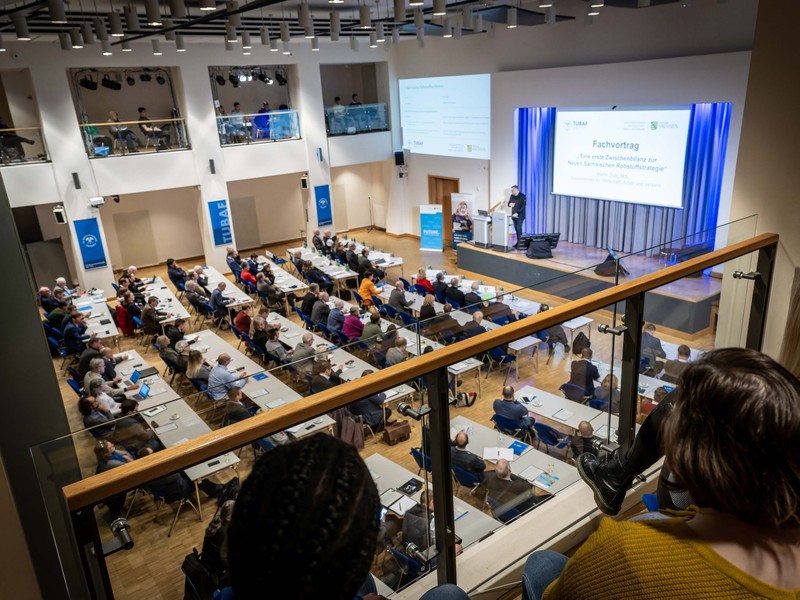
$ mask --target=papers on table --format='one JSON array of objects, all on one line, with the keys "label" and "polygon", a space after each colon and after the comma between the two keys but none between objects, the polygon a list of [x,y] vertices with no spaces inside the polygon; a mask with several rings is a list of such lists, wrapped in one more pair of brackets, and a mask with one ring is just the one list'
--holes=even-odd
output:
[{"label": "papers on table", "polygon": [[259,388],[261,389],[248,390],[247,393],[251,398],[257,398],[268,394],[270,392],[264,388]]},{"label": "papers on table", "polygon": [[559,480],[559,477],[549,473],[544,472],[540,475],[532,482],[534,486],[538,487],[545,490],[549,490],[550,487]]},{"label": "papers on table", "polygon": [[564,408],[562,408],[552,415],[553,418],[560,421],[565,422],[574,416],[574,412],[568,410]]},{"label": "papers on table", "polygon": [[460,362],[455,364],[451,366],[451,370],[452,369],[456,371],[461,370],[467,367],[468,366],[466,362],[464,361],[465,362]]},{"label": "papers on table", "polygon": [[267,408],[272,409],[276,408],[279,406],[286,404],[286,401],[280,398],[275,399],[269,402],[265,405]]},{"label": "papers on table", "polygon": [[483,450],[483,459],[494,462],[500,459],[504,459],[508,461],[513,461],[515,456],[513,449],[509,448],[489,447]]},{"label": "papers on table", "polygon": [[413,499],[393,489],[389,489],[380,496],[381,505],[401,516],[403,515],[417,504]]},{"label": "papers on table", "polygon": [[392,390],[388,390],[384,393],[385,395],[385,399],[389,399],[395,396],[399,393],[396,389],[390,389]]},{"label": "papers on table", "polygon": [[154,432],[159,435],[174,430],[178,428],[178,424],[174,423],[168,423],[162,426],[155,428]]},{"label": "papers on table", "polygon": [[531,465],[522,471],[519,475],[522,478],[532,483],[541,475],[545,472],[543,470],[533,465]]}]

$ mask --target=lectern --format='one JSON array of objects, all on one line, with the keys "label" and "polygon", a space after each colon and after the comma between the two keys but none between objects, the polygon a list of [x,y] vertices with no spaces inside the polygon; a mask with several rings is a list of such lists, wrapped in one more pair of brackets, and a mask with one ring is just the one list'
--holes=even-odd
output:
[{"label": "lectern", "polygon": [[507,213],[502,211],[496,211],[492,213],[492,249],[505,252],[512,250],[509,244],[509,229],[512,224],[511,216]]},{"label": "lectern", "polygon": [[490,241],[490,226],[492,218],[487,215],[479,215],[472,215],[474,230],[473,241],[476,246],[484,248],[488,248],[492,245]]}]

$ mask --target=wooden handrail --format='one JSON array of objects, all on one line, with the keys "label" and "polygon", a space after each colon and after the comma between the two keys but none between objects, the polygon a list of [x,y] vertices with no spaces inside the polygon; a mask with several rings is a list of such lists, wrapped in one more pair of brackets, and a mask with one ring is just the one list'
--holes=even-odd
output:
[{"label": "wooden handrail", "polygon": [[124,121],[108,121],[97,123],[78,123],[82,127],[92,126],[97,127],[107,127],[123,125],[134,125],[138,126],[144,123],[177,122],[185,121],[185,118],[181,117],[175,118],[152,118],[148,117],[146,120]]},{"label": "wooden handrail", "polygon": [[632,296],[652,290],[701,270],[711,267],[778,243],[778,234],[766,233],[596,293],[448,346],[280,407],[153,454],[117,469],[113,469],[65,486],[63,492],[69,511],[79,510],[173,472],[190,467],[261,438],[336,409],[359,399],[399,385],[443,367],[448,366],[568,320],[603,308]]},{"label": "wooden handrail", "polygon": [[10,128],[0,129],[0,132],[6,132],[10,131],[14,132],[19,131],[24,131],[41,130],[41,127],[31,126],[32,127]]}]

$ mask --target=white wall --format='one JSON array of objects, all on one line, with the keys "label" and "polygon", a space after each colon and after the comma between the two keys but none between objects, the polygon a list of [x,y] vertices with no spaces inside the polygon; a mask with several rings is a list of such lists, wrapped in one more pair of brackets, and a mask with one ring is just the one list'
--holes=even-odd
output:
[{"label": "white wall", "polygon": [[35,208],[43,240],[60,239],[63,245],[69,271],[69,273],[62,274],[69,282],[74,283],[78,271],[76,267],[74,255],[72,251],[72,241],[68,224],[59,224],[56,222],[52,211],[55,205],[37,205]]},{"label": "white wall", "polygon": [[[346,216],[346,221],[337,224],[337,230],[342,231],[364,227],[371,225],[385,227],[385,216],[388,197],[386,192],[389,188],[387,177],[387,168],[389,161],[384,162],[363,164],[331,169],[331,187],[334,206],[344,203],[345,208],[343,212]],[[370,203],[371,204],[372,218],[370,214]]]},{"label": "white wall", "polygon": [[393,157],[392,134],[388,132],[376,132],[360,135],[346,135],[327,138],[327,144],[329,151],[329,160],[331,167],[335,167],[387,160]]},{"label": "white wall", "polygon": [[258,223],[259,241],[263,245],[285,240],[297,239],[300,235],[300,231],[306,228],[303,194],[308,194],[300,189],[300,172],[278,176],[229,182],[227,188],[230,199],[253,197],[255,201]]},{"label": "white wall", "polygon": [[364,104],[378,102],[375,78],[376,64],[348,64],[328,65],[321,65],[323,95],[326,107],[333,105],[335,96],[340,96],[342,104],[347,105],[351,102],[352,94],[357,93]]},{"label": "white wall", "polygon": [[[120,195],[120,202],[107,201],[98,211],[106,234],[107,248],[115,269],[120,269],[126,266],[123,262],[114,219],[114,214],[142,211],[149,211],[156,251],[161,263],[169,257],[178,259],[203,256],[203,245],[198,233],[200,229],[197,214],[197,207],[199,200],[199,193],[195,186],[149,192]],[[126,262],[141,263],[134,258]]]}]

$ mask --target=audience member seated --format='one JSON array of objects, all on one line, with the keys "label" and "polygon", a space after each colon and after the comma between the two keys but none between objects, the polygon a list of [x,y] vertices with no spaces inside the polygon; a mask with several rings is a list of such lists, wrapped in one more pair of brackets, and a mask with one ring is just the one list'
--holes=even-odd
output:
[{"label": "audience member seated", "polygon": [[[403,519],[403,544],[413,543],[421,550],[426,550],[431,546],[435,546],[434,509],[433,494],[427,490],[423,490],[419,498],[419,502],[405,513]],[[460,543],[455,545],[456,555],[460,555],[463,549]],[[427,599],[432,591],[422,597]],[[466,596],[455,596],[454,598],[463,598]]]},{"label": "audience member seated", "polygon": [[251,414],[242,402],[242,389],[234,387],[228,390],[227,399],[225,405],[225,411],[224,425],[228,425],[242,421],[251,417]]},{"label": "audience member seated", "polygon": [[478,292],[480,286],[478,282],[473,282],[471,285],[470,291],[466,293],[464,297],[467,306],[482,305],[483,303],[481,296]]},{"label": "audience member seated", "polygon": [[488,492],[487,502],[492,506],[492,513],[501,519],[513,517],[513,514],[509,515],[509,511],[525,512],[537,504],[531,484],[527,481],[511,472],[511,464],[505,459],[499,459],[496,464],[495,470],[486,473],[483,483]]},{"label": "audience member seated", "polygon": [[321,323],[326,326],[329,315],[331,310],[328,304],[330,298],[327,292],[322,292],[319,297],[319,300],[313,305],[310,317],[311,321],[317,324]]},{"label": "audience member seated", "polygon": [[[385,393],[379,393],[356,401],[348,405],[348,410],[354,415],[364,417],[364,422],[374,430],[382,429],[384,425],[384,411],[383,404],[386,397]],[[392,413],[391,409],[387,407],[385,413],[388,425],[394,422],[389,418]],[[363,377],[375,372],[370,369],[365,369],[361,375]]]},{"label": "audience member seated", "polygon": [[417,276],[415,280],[415,284],[420,285],[425,288],[426,291],[432,294],[434,290],[433,284],[427,279],[427,274],[425,268],[420,268],[418,271]]},{"label": "audience member seated", "polygon": [[134,293],[130,291],[125,291],[122,296],[122,302],[123,306],[128,313],[132,317],[136,317],[140,319],[142,318],[142,309],[140,305],[136,302]]},{"label": "audience member seated", "polygon": [[165,334],[169,340],[169,345],[175,348],[177,343],[178,342],[184,339],[186,326],[186,320],[180,318],[175,320],[174,324],[167,326]]},{"label": "audience member seated", "polygon": [[170,345],[170,339],[165,335],[161,335],[156,338],[156,343],[159,350],[159,356],[166,361],[170,361],[170,363],[177,365],[180,361],[180,357],[176,349]]},{"label": "audience member seated", "polygon": [[667,360],[664,367],[664,372],[662,375],[662,379],[669,383],[676,383],[682,373],[691,361],[691,350],[686,344],[680,344],[677,349],[677,360]]},{"label": "audience member seated", "polygon": [[320,229],[314,229],[312,233],[312,244],[314,248],[318,252],[323,252],[325,248],[325,245],[322,239]]},{"label": "audience member seated", "polygon": [[[593,489],[605,478],[619,483],[617,493],[623,494],[641,463],[655,458],[647,445],[658,452],[662,446],[675,487],[687,490],[696,506],[673,518],[635,522],[606,519],[570,560],[549,550],[529,556],[523,575],[523,598],[629,598],[632,594],[644,598],[788,598],[800,595],[800,543],[797,536],[800,529],[800,473],[797,447],[785,445],[800,434],[800,383],[794,375],[767,356],[749,349],[731,348],[710,351],[682,373],[671,411],[666,411],[656,428],[643,426],[629,451],[611,467],[586,454],[578,461]],[[600,501],[615,497],[603,490]],[[638,451],[638,465],[629,464]],[[643,435],[649,438],[644,445],[639,442]],[[598,560],[603,560],[603,568],[597,571]],[[645,555],[649,560],[632,560]]]},{"label": "audience member seated", "polygon": [[95,447],[95,454],[98,461],[96,472],[98,474],[123,465],[133,461],[133,457],[125,450],[121,448],[117,448],[111,440],[100,439]]},{"label": "audience member seated", "polygon": [[330,310],[327,319],[326,325],[329,330],[334,331],[340,331],[342,328],[346,317],[343,310],[344,308],[344,302],[338,298],[334,303],[334,308]]},{"label": "audience member seated", "polygon": [[[103,409],[107,409],[108,413],[115,418],[121,411],[120,405],[112,396],[113,390],[109,387],[108,382],[100,378],[95,378],[90,381],[89,387],[86,390],[89,396],[93,397]],[[124,396],[117,397],[121,400]]]},{"label": "audience member seated", "polygon": [[90,432],[93,437],[104,439],[113,437],[115,426],[110,410],[97,401],[97,399],[91,396],[79,398],[78,405],[79,411],[82,416],[83,423],[86,428],[91,428]]},{"label": "audience member seated", "polygon": [[55,281],[56,286],[64,291],[65,299],[70,299],[81,295],[80,287],[76,285],[72,288],[70,288],[67,281],[65,277],[57,277]]},{"label": "audience member seated", "polygon": [[326,230],[323,235],[322,241],[323,243],[323,253],[329,256],[332,256],[336,243],[337,238],[332,234],[331,230]]},{"label": "audience member seated", "polygon": [[206,310],[203,304],[210,302],[210,297],[206,296],[196,281],[191,279],[185,283],[185,296],[191,306],[200,314],[204,314]]},{"label": "audience member seated", "polygon": [[380,343],[379,350],[385,354],[392,348],[396,347],[396,339],[398,338],[398,334],[397,327],[393,324],[389,324],[386,331],[382,334]]},{"label": "audience member seated", "polygon": [[[375,585],[369,572],[373,560],[379,528],[380,508],[378,493],[369,471],[353,446],[326,435],[315,435],[266,453],[256,463],[251,474],[242,487],[228,532],[228,557],[233,596],[241,600],[263,597],[265,589],[276,598],[324,598],[328,600],[348,600],[375,592]],[[467,599],[466,594],[455,596],[456,586],[440,586],[421,597],[426,600],[448,597],[454,600]]]},{"label": "audience member seated", "polygon": [[292,356],[294,366],[302,373],[311,376],[316,352],[313,346],[313,335],[310,333],[304,333],[303,337],[294,349]]},{"label": "audience member seated", "polygon": [[314,304],[318,301],[319,291],[320,289],[318,284],[310,284],[308,291],[302,298],[300,309],[305,316],[310,316]]},{"label": "audience member seated", "polygon": [[450,303],[456,303],[461,309],[466,305],[465,294],[458,288],[459,282],[458,277],[452,277],[450,280],[450,284],[445,291],[445,296]]},{"label": "audience member seated", "polygon": [[68,312],[69,302],[64,300],[59,302],[53,310],[49,312],[47,319],[48,324],[56,330],[61,331],[64,319]]},{"label": "audience member seated", "polygon": [[80,355],[77,368],[78,374],[82,381],[86,375],[90,370],[90,362],[94,359],[101,358],[101,351],[104,346],[102,340],[98,338],[92,338],[87,342],[85,350]]},{"label": "audience member seated", "polygon": [[266,319],[260,316],[258,316],[253,319],[252,325],[251,338],[251,342],[262,351],[266,351],[267,333],[267,324]]},{"label": "audience member seated", "polygon": [[200,265],[195,265],[192,270],[188,273],[188,277],[187,281],[190,280],[195,281],[202,291],[204,295],[210,296],[210,292],[207,288],[208,284],[208,278],[203,267]]},{"label": "audience member seated", "polygon": [[432,319],[436,318],[435,297],[431,292],[424,297],[422,305],[419,311],[419,319],[422,323],[423,327],[427,327],[433,323]]},{"label": "audience member seated", "polygon": [[379,296],[380,292],[374,283],[376,275],[373,271],[366,271],[360,284],[358,292],[362,299],[362,306],[367,307],[374,305],[373,296]]},{"label": "audience member seated", "polygon": [[407,344],[407,339],[401,336],[397,336],[394,347],[389,349],[386,353],[386,362],[390,365],[394,365],[403,362],[408,359]]},{"label": "audience member seated", "polygon": [[[257,286],[257,279],[247,267],[241,271],[240,276],[241,281],[253,286]],[[247,289],[246,285],[244,289]]]},{"label": "audience member seated", "polygon": [[152,429],[148,428],[145,422],[138,413],[138,401],[131,399],[124,399],[120,406],[122,418],[119,419],[116,424],[115,437],[116,441],[134,453],[144,448],[149,448],[155,451],[161,450],[162,446],[156,437]]},{"label": "audience member seated", "polygon": [[479,480],[483,481],[485,468],[486,466],[484,460],[466,449],[469,443],[469,436],[463,429],[456,434],[454,444],[451,449],[452,464],[478,477]]},{"label": "audience member seated", "polygon": [[85,323],[85,315],[77,311],[64,319],[64,328],[62,333],[64,348],[71,354],[80,355],[86,347],[86,342],[93,337],[86,334],[87,327]]},{"label": "audience member seated", "polygon": [[242,333],[249,334],[252,322],[252,306],[245,305],[238,312],[234,320],[234,326]]},{"label": "audience member seated", "polygon": [[641,355],[642,359],[646,359],[650,368],[657,374],[663,370],[664,366],[664,362],[658,359],[664,359],[666,355],[659,338],[655,337],[656,327],[651,322],[644,325],[641,337]]},{"label": "audience member seated", "polygon": [[620,392],[618,388],[618,380],[617,375],[607,374],[603,379],[599,387],[594,388],[594,399],[602,400],[609,403],[610,411],[613,414],[619,415]]},{"label": "audience member seated", "polygon": [[463,336],[470,337],[487,332],[486,327],[482,325],[483,315],[482,311],[477,311],[472,314],[472,320],[463,325]]},{"label": "audience member seated", "polygon": [[591,362],[593,354],[591,348],[586,347],[582,350],[580,358],[573,360],[571,364],[571,374],[569,382],[580,387],[584,392],[584,396],[591,397],[594,393],[594,381],[600,380],[600,375],[597,366]]},{"label": "audience member seated", "polygon": [[445,281],[445,276],[443,272],[438,272],[436,275],[435,280],[432,284],[434,294],[438,294],[443,297],[445,297],[445,293],[448,288],[448,285]]},{"label": "audience member seated", "polygon": [[243,269],[243,263],[240,257],[238,252],[234,248],[229,246],[227,249],[227,255],[226,262],[234,277],[238,277]]},{"label": "audience member seated", "polygon": [[312,391],[315,393],[329,389],[343,382],[339,376],[341,373],[341,369],[334,370],[330,362],[325,359],[316,361],[314,368],[316,374],[312,377],[311,386]]},{"label": "audience member seated", "polygon": [[206,569],[212,573],[216,580],[216,587],[221,588],[229,585],[228,572],[227,531],[231,521],[236,500],[229,500],[224,502],[207,527],[205,533],[200,557],[200,561]]},{"label": "audience member seated", "polygon": [[[262,272],[258,274],[256,281],[256,286],[259,293],[267,296],[269,305],[273,305],[282,304],[285,295],[283,291],[279,289],[274,285],[274,281],[270,281],[268,277],[271,273],[267,272]],[[283,311],[283,306],[280,307]]]},{"label": "audience member seated", "polygon": [[202,352],[195,350],[191,350],[189,353],[186,368],[186,375],[189,379],[196,380],[207,387],[211,370],[205,361]]},{"label": "audience member seated", "polygon": [[[183,471],[179,471],[153,480],[147,483],[146,487],[153,493],[169,499],[173,501],[180,498],[195,500],[195,489],[191,481]],[[136,452],[135,457],[138,459],[145,458],[154,452],[152,448],[144,447]],[[217,487],[208,480],[199,481],[198,488],[208,493],[208,486],[203,485],[207,483],[214,487]]]},{"label": "audience member seated", "polygon": [[266,352],[278,359],[282,363],[290,362],[292,352],[291,350],[287,350],[279,340],[280,330],[276,329],[269,329],[266,334],[266,342],[265,346]]},{"label": "audience member seated", "polygon": [[587,421],[580,421],[578,429],[578,434],[571,437],[571,446],[575,459],[583,454],[588,453],[597,456],[598,452],[594,445],[594,427]]},{"label": "audience member seated", "polygon": [[320,289],[324,289],[330,294],[333,290],[333,284],[321,270],[314,266],[311,261],[304,261],[302,269],[302,273],[306,280],[313,284],[317,284]]},{"label": "audience member seated", "polygon": [[342,265],[347,266],[348,264],[347,250],[344,243],[341,241],[337,241],[333,253],[333,257]]},{"label": "audience member seated", "polygon": [[381,320],[380,313],[376,310],[371,310],[369,318],[369,322],[364,325],[360,339],[372,348],[376,347],[380,342],[382,338],[383,332],[380,324]]},{"label": "audience member seated", "polygon": [[234,302],[233,298],[224,297],[224,291],[228,285],[222,280],[213,291],[209,303],[216,321],[216,324],[220,324],[222,320],[229,316],[227,306],[233,302]]},{"label": "audience member seated", "polygon": [[[97,380],[106,381],[103,376],[105,369],[105,361],[102,357],[91,359],[89,363],[89,370],[84,377],[83,382],[85,391],[90,390],[92,381]],[[122,396],[126,390],[131,390],[138,389],[138,384],[134,384],[121,389],[112,389],[110,394],[116,397]],[[117,377],[109,382],[112,384],[116,384],[120,382],[120,378]]]},{"label": "audience member seated", "polygon": [[[568,342],[568,339],[561,325],[553,325],[536,333],[535,336],[547,344],[550,355],[553,354],[556,343],[561,343],[564,347],[564,352],[568,353],[570,349]],[[538,314],[551,310],[548,304],[542,303],[537,313]]]},{"label": "audience member seated", "polygon": [[155,296],[150,296],[143,310],[141,319],[143,332],[147,335],[158,335],[161,331],[160,323],[165,320],[171,317],[173,314],[165,311],[158,310],[159,298]]},{"label": "audience member seated", "polygon": [[253,277],[257,276],[261,269],[261,266],[258,261],[258,253],[251,253],[250,257],[246,262],[247,269]]},{"label": "audience member seated", "polygon": [[535,420],[533,413],[515,399],[515,389],[511,386],[504,386],[502,390],[502,397],[494,401],[493,406],[494,413],[501,416],[521,422],[525,428],[532,431]]},{"label": "audience member seated", "polygon": [[355,306],[351,306],[342,327],[342,333],[351,341],[359,339],[363,333],[364,325],[359,317],[359,309]]},{"label": "audience member seated", "polygon": [[38,293],[38,301],[40,305],[47,314],[58,307],[58,301],[53,295],[50,288],[46,287],[40,287]]},{"label": "audience member seated", "polygon": [[348,247],[346,255],[346,263],[350,270],[357,273],[359,269],[359,257],[356,251],[357,247],[355,243],[351,242]]},{"label": "audience member seated", "polygon": [[300,250],[296,250],[292,255],[292,263],[299,274],[302,274],[303,265],[305,261],[302,257],[303,252]]},{"label": "audience member seated", "polygon": [[129,152],[135,153],[144,146],[143,142],[136,135],[126,124],[120,124],[120,119],[117,111],[109,111],[109,117],[108,122],[113,124],[109,126],[109,130],[114,139],[125,143]]},{"label": "audience member seated", "polygon": [[210,399],[216,402],[226,399],[228,391],[234,387],[241,388],[245,386],[247,382],[247,374],[244,370],[231,373],[228,367],[231,361],[230,355],[223,353],[217,358],[217,364],[211,370],[208,381],[208,388],[207,393]]},{"label": "audience member seated", "polygon": [[168,258],[166,262],[168,271],[168,277],[175,287],[179,289],[180,287],[185,281],[188,275],[184,269],[180,267],[177,261],[172,258]]},{"label": "audience member seated", "polygon": [[163,149],[167,149],[171,146],[170,123],[160,125],[156,125],[150,121],[145,107],[138,107],[140,125],[140,129],[145,137],[153,140],[157,151]]},{"label": "audience member seated", "polygon": [[390,294],[390,298],[388,304],[396,310],[400,312],[410,312],[411,305],[407,301],[405,295],[405,289],[402,281],[398,279],[395,283],[395,285]]}]

